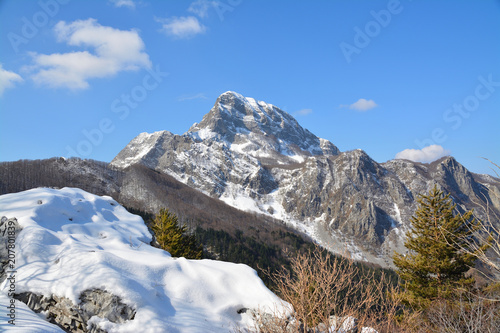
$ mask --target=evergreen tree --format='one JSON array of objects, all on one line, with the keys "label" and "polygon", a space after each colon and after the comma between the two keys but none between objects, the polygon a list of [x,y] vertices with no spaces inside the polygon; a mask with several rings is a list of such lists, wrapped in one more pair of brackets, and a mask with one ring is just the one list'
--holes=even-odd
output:
[{"label": "evergreen tree", "polygon": [[155,234],[156,239],[162,249],[166,250],[174,257],[184,257],[190,259],[202,259],[203,247],[199,245],[194,236],[186,234],[187,230],[187,226],[179,226],[178,219],[176,215],[172,213],[167,209],[161,209],[159,213],[153,219],[151,227]]},{"label": "evergreen tree", "polygon": [[406,283],[406,289],[403,295],[405,303],[419,309],[426,308],[432,300],[439,298],[449,299],[457,288],[466,288],[474,282],[473,278],[468,278],[464,275],[474,263],[475,258],[472,252],[464,251],[469,245],[474,232],[478,227],[478,223],[472,216],[472,211],[468,211],[463,215],[455,214],[455,205],[452,200],[435,186],[427,195],[422,195],[418,198],[419,208],[411,219],[412,227],[407,233],[405,245],[410,251],[405,255],[395,254],[393,259],[399,275]]}]

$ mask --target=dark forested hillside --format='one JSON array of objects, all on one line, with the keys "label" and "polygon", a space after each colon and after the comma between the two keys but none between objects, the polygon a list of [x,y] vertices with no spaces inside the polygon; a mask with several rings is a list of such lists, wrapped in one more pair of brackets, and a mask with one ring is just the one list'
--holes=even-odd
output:
[{"label": "dark forested hillside", "polygon": [[53,158],[41,160],[23,160],[12,162],[0,162],[0,194],[12,193],[26,190],[38,187],[77,187],[89,192],[99,195],[109,195],[115,197],[118,193],[118,186],[121,182],[123,172],[109,167],[108,163],[92,160],[83,160],[76,158],[64,159],[66,158]]},{"label": "dark forested hillside", "polygon": [[[145,220],[163,208],[167,208],[178,216],[181,224],[186,224],[191,231],[198,230],[201,236],[203,230],[209,230],[206,235],[200,237],[210,241],[212,246],[221,241],[215,241],[215,235],[234,238],[239,244],[251,245],[252,250],[264,245],[277,251],[294,243],[307,243],[309,239],[287,227],[279,221],[263,216],[241,211],[227,205],[221,201],[205,195],[181,183],[169,176],[140,165],[132,166],[120,172],[105,163],[91,160],[53,158],[45,160],[27,160],[0,163],[0,194],[12,193],[38,187],[77,187],[97,195],[109,195],[133,212],[143,215]],[[288,235],[289,242],[283,242],[277,235]],[[250,256],[247,250],[240,250],[241,256]],[[235,257],[223,256],[227,260],[233,260]]]}]

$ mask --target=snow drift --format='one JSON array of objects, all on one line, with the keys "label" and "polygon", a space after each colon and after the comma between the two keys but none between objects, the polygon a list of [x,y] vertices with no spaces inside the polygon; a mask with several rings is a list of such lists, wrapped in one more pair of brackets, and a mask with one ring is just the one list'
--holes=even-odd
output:
[{"label": "snow drift", "polygon": [[[75,304],[79,304],[82,291],[99,289],[120,297],[122,302],[136,311],[134,318],[118,324],[96,316],[89,321],[110,332],[219,332],[230,331],[236,327],[245,327],[251,324],[250,315],[242,309],[272,309],[281,304],[280,299],[267,289],[254,270],[245,265],[208,260],[187,260],[183,258],[173,258],[166,252],[150,246],[152,236],[141,218],[130,213],[110,197],[100,197],[75,188],[52,189],[40,188],[22,192],[0,196],[0,216],[17,219],[22,228],[15,242],[16,294],[29,292],[48,297],[55,295],[69,299]],[[56,326],[50,326],[17,300],[16,327],[7,323],[5,306],[10,300],[7,296],[9,285],[6,279],[0,286],[0,331],[60,331]]]}]

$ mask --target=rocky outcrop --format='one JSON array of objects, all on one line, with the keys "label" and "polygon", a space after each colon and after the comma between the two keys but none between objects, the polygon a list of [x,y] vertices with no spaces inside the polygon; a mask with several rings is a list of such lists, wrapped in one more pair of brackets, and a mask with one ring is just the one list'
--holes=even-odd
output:
[{"label": "rocky outcrop", "polygon": [[[51,322],[59,326],[68,332],[76,332],[101,333],[105,332],[94,325],[87,322],[94,316],[104,318],[115,323],[120,323],[134,318],[135,312],[132,308],[121,302],[120,298],[102,290],[95,289],[84,291],[80,297],[80,304],[76,305],[67,298],[54,295],[47,297],[29,292],[14,294],[14,298],[28,305],[33,311],[37,312],[46,311],[47,319]],[[8,218],[4,216],[0,221],[0,283],[6,279],[8,272],[16,268],[15,253],[20,250],[16,248],[16,240],[18,235],[22,229],[16,218]],[[40,199],[37,204],[43,204]]]},{"label": "rocky outcrop", "polygon": [[106,291],[98,289],[85,290],[80,296],[80,303],[76,305],[68,298],[52,295],[48,297],[29,292],[25,292],[15,295],[15,298],[24,303],[35,312],[45,312],[47,320],[59,326],[67,332],[86,333],[102,333],[106,332],[98,327],[94,324],[89,322],[92,317],[96,316],[108,320],[113,323],[122,323],[128,320],[133,320],[135,315],[135,310],[121,301],[120,297],[111,294]]},{"label": "rocky outcrop", "polygon": [[306,329],[304,324],[301,322],[296,320],[292,315],[286,318],[273,315],[268,313],[264,313],[260,311],[247,309],[243,309],[242,313],[249,311],[258,329],[266,332],[270,331],[294,333],[304,332],[311,333],[379,333],[373,327],[360,327],[358,324],[359,320],[357,318],[350,316],[341,316],[331,315],[329,318],[327,323],[321,323],[315,327]]}]

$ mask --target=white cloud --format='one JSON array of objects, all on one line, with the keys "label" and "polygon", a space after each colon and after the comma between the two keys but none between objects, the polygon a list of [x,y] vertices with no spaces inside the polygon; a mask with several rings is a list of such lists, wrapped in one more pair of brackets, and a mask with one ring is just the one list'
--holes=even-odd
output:
[{"label": "white cloud", "polygon": [[303,109],[299,110],[293,113],[294,116],[304,116],[309,114],[312,113],[312,109]]},{"label": "white cloud", "polygon": [[163,19],[157,19],[162,23],[162,27],[160,31],[165,33],[166,35],[181,39],[184,38],[190,38],[198,34],[206,32],[206,27],[201,24],[196,17],[192,16],[186,17],[174,17]]},{"label": "white cloud", "polygon": [[88,79],[111,77],[122,71],[128,71],[152,67],[148,54],[144,52],[144,43],[136,31],[126,31],[100,25],[95,19],[88,19],[75,21],[69,24],[63,21],[58,22],[54,29],[59,42],[64,42],[68,45],[94,49],[93,53],[86,50],[66,53],[56,53],[47,55],[41,54],[32,54],[35,65],[31,67],[37,72],[31,76],[35,83],[56,88],[60,87],[72,89],[84,89],[89,87]]},{"label": "white cloud", "polygon": [[18,74],[4,69],[3,68],[2,64],[0,64],[0,96],[2,96],[5,89],[10,88],[11,88],[18,82],[23,82],[23,81],[22,77]]},{"label": "white cloud", "polygon": [[363,98],[361,98],[357,101],[349,105],[340,105],[341,108],[346,107],[353,110],[362,111],[366,111],[374,108],[378,106],[373,100],[367,100]]},{"label": "white cloud", "polygon": [[451,153],[449,150],[445,150],[442,146],[438,145],[430,145],[420,150],[416,149],[406,149],[396,154],[395,159],[405,159],[417,162],[429,163],[440,158],[448,155]]},{"label": "white cloud", "polygon": [[211,7],[215,7],[217,5],[217,1],[203,0],[197,0],[193,2],[192,2],[188,9],[188,11],[202,18],[204,18],[208,16],[208,12]]},{"label": "white cloud", "polygon": [[133,0],[110,0],[115,6],[116,7],[129,7],[127,8],[135,9],[135,4]]}]

